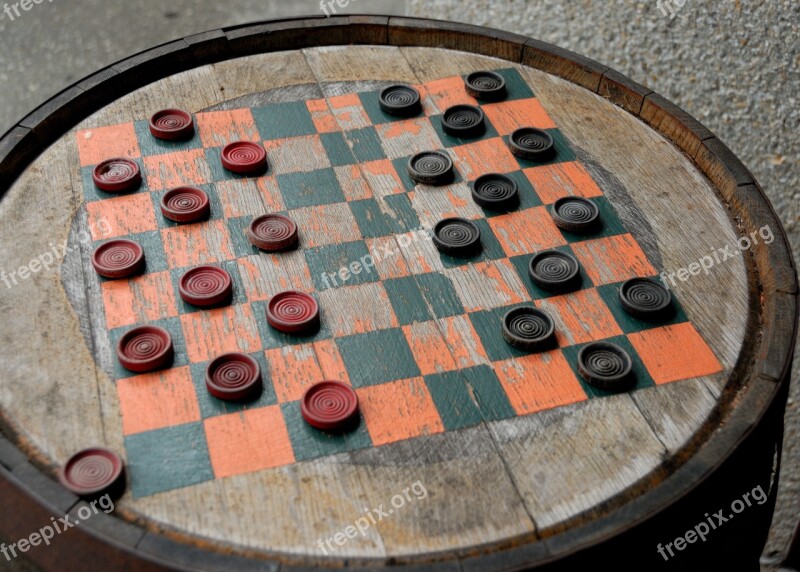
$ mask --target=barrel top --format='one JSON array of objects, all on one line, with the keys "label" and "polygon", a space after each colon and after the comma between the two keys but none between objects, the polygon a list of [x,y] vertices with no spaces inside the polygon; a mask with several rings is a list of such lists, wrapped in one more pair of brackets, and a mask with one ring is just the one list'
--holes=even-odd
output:
[{"label": "barrel top", "polygon": [[[412,560],[539,545],[560,534],[575,534],[574,549],[593,533],[617,530],[613,512],[636,501],[631,523],[667,505],[698,480],[725,456],[765,409],[785,375],[795,331],[797,283],[782,228],[755,181],[715,136],[664,98],[597,63],[533,40],[475,27],[400,18],[347,17],[271,23],[203,34],[137,56],[69,89],[4,136],[0,179],[9,186],[0,204],[1,263],[7,336],[1,346],[0,407],[7,435],[38,469],[52,477],[75,451],[97,445],[125,457],[129,489],[117,503],[117,518],[213,551],[264,555],[292,562],[340,562],[342,558]],[[356,391],[360,413],[359,427],[343,435],[311,429],[300,414],[303,391],[321,379],[340,379]],[[208,361],[230,350],[250,354],[261,366],[265,390],[245,405],[220,401],[205,390]],[[171,333],[176,356],[170,369],[137,375],[120,367],[114,349],[124,331],[149,323]],[[269,299],[285,289],[311,293],[320,305],[322,327],[309,337],[279,334],[265,320]],[[590,384],[580,368],[581,350],[597,341],[614,342],[632,359],[634,387],[613,392]],[[521,351],[503,340],[503,315],[522,305],[538,307],[553,319],[558,347],[541,353]],[[180,300],[179,282],[186,269],[216,264],[232,276],[234,297],[228,306],[203,311]],[[94,249],[112,237],[134,240],[145,250],[146,272],[132,279],[103,280],[91,266]],[[548,292],[531,281],[530,256],[548,248],[573,257],[580,265],[580,288],[567,294]],[[263,253],[248,243],[246,228],[254,217],[270,212],[287,214],[299,227],[300,246],[288,253]],[[620,285],[638,276],[669,285],[671,313],[654,318],[633,318],[620,301]],[[425,230],[450,217],[468,219],[480,231],[481,253],[466,259],[439,253]],[[196,185],[210,196],[211,216],[204,222],[180,225],[162,217],[160,200],[168,189]],[[111,157],[124,157],[139,166],[143,182],[137,191],[119,196],[98,190],[91,177],[96,165]],[[503,173],[516,185],[520,204],[508,213],[487,211],[473,201],[474,180],[487,173]],[[587,235],[558,228],[551,213],[564,197],[583,197],[598,210],[603,226]],[[221,148],[235,141],[251,141],[267,149],[268,171],[255,176],[234,175],[221,164]],[[443,151],[454,163],[455,179],[444,186],[414,184],[406,164],[420,151]],[[193,113],[196,134],[185,142],[154,139],[147,125],[153,112],[176,107]],[[555,156],[531,162],[511,153],[508,141],[521,126],[542,129],[554,140]],[[395,118],[380,110],[379,93],[392,84],[412,85],[420,94],[422,110],[415,118]],[[486,132],[474,138],[453,137],[443,130],[443,112],[461,103],[481,108]],[[464,90],[464,75],[488,69],[504,79],[508,97],[498,102],[477,101]],[[344,544],[324,542],[363,524]],[[645,288],[640,304],[663,293]]]}]

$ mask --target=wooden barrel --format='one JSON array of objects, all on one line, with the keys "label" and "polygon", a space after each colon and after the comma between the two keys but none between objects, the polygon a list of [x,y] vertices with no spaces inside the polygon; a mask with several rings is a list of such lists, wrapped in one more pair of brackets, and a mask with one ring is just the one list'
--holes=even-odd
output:
[{"label": "wooden barrel", "polygon": [[[68,88],[21,121],[0,140],[3,317],[0,460],[3,554],[49,569],[294,570],[329,567],[424,570],[575,570],[599,564],[621,570],[720,568],[756,571],[775,502],[782,424],[797,317],[797,276],[779,219],[748,170],[709,130],[665,98],[594,61],[527,37],[460,24],[403,18],[347,16],[259,23],[186,37],[124,60]],[[103,445],[126,459],[127,488],[108,515],[57,484],[57,471],[77,450]],[[303,420],[306,389],[325,378],[342,381],[358,396],[358,422],[343,432],[318,430]],[[210,360],[229,351],[247,353],[261,365],[262,393],[242,404],[209,395],[204,378]],[[168,369],[136,374],[119,365],[114,348],[124,332],[141,325],[158,325],[171,333],[175,358]],[[272,297],[289,289],[312,294],[321,309],[321,327],[310,334],[281,334],[265,318]],[[206,310],[181,301],[179,283],[186,270],[207,263],[226,270],[233,280],[232,302]],[[133,279],[103,280],[92,267],[93,251],[107,240],[126,238],[140,244],[147,270]],[[299,227],[300,245],[289,252],[262,253],[246,240],[249,222],[265,213],[286,213]],[[159,212],[165,191],[185,184],[198,187],[210,197],[211,218],[194,224],[174,224]],[[515,326],[505,314],[519,307],[541,310],[555,327],[555,347],[536,352],[505,341],[504,323],[523,338],[538,325]],[[97,165],[114,156],[135,162],[143,179],[139,189],[123,195],[99,191],[91,178]],[[233,141],[251,141],[267,150],[267,173],[235,175],[221,165],[222,148]],[[166,107],[191,111],[196,131],[190,140],[166,141],[152,137],[147,119]],[[553,292],[529,275],[532,256],[555,249],[555,275],[577,261],[578,281],[569,292]],[[474,180],[492,172],[517,189],[518,204],[493,211],[473,201]],[[468,221],[447,236],[457,241],[478,230],[481,250],[466,256],[439,252],[429,233],[440,220],[456,217]],[[444,185],[417,184],[409,177],[409,157],[428,150],[455,169]],[[380,107],[380,92],[393,84],[413,85],[422,103],[411,118],[389,115]],[[646,309],[669,289],[668,313],[635,317],[624,307],[620,287],[636,277],[652,279],[633,299]],[[463,78],[475,71],[491,71],[506,93],[495,102],[470,96]],[[445,131],[455,104],[484,119],[480,133]],[[588,214],[602,221],[587,233],[558,221]],[[629,366],[628,386],[599,384],[598,374],[616,375]],[[50,534],[65,513],[80,525]],[[596,342],[611,342],[623,352],[609,356]],[[512,152],[514,142],[530,151],[524,158]]]}]

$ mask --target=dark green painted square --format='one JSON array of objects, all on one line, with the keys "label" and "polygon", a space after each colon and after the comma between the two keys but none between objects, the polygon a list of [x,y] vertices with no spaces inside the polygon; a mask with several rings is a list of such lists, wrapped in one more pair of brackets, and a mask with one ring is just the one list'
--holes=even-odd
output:
[{"label": "dark green painted square", "polygon": [[470,385],[483,417],[486,421],[495,421],[515,417],[516,414],[494,370],[486,365],[481,365],[461,370]]},{"label": "dark green painted square", "polygon": [[[504,174],[516,182],[518,187],[519,201],[519,205],[513,211],[520,211],[543,205],[542,202],[522,170]],[[487,218],[505,214],[509,211],[494,211],[480,207]],[[471,192],[475,181],[471,181],[469,184]]]},{"label": "dark green painted square", "polygon": [[302,418],[299,401],[281,404],[281,409],[288,432],[296,460],[301,461],[371,447],[372,442],[363,419],[359,421],[357,428],[344,432],[328,432],[319,430],[312,427]]},{"label": "dark green painted square", "polygon": [[347,281],[342,279],[340,274],[331,278],[330,274],[338,274],[342,268],[348,268],[352,262],[361,260],[371,255],[365,241],[356,241],[352,242],[329,245],[312,248],[303,251],[316,289],[320,291],[330,288],[360,284],[379,281],[380,277],[377,272],[362,272],[358,274],[348,273]]},{"label": "dark green painted square", "polygon": [[[318,330],[310,333],[298,334],[289,334],[283,333],[271,327],[266,320],[266,313],[267,301],[259,301],[250,303],[256,320],[262,344],[263,349],[273,349],[291,345],[296,345],[309,343],[331,338],[332,334],[325,318],[325,308],[320,305],[320,319],[321,324]],[[319,299],[316,293],[311,293],[312,296],[316,298],[319,304]]]},{"label": "dark green painted square", "polygon": [[138,164],[142,175],[142,180],[141,184],[136,190],[123,194],[106,192],[99,189],[95,186],[92,176],[94,166],[81,167],[81,177],[85,201],[90,202],[105,199],[110,199],[131,194],[149,192],[147,184],[147,180],[141,159],[131,159]]},{"label": "dark green painted square", "polygon": [[424,376],[424,380],[446,430],[453,430],[480,424],[484,419],[478,406],[472,398],[467,383],[467,378],[462,370]]},{"label": "dark green painted square", "polygon": [[302,172],[277,175],[276,178],[287,209],[293,209],[302,207],[324,205],[345,202],[345,197],[337,179],[335,172],[332,168],[327,168],[309,172]]},{"label": "dark green painted square", "polygon": [[443,318],[464,314],[464,309],[449,278],[439,273],[430,273],[419,275],[386,280],[384,284],[391,303],[400,325],[406,325],[416,322],[422,322],[438,318]]},{"label": "dark green painted square", "polygon": [[259,254],[261,251],[251,243],[247,237],[246,231],[254,217],[252,214],[239,217],[235,217],[226,219],[226,223],[228,232],[235,255],[239,258]]},{"label": "dark green painted square", "polygon": [[[682,323],[689,321],[680,303],[672,291],[672,307],[670,313],[661,318],[650,320],[643,320],[633,317],[624,310],[619,299],[619,289],[622,282],[600,286],[597,289],[600,296],[606,304],[620,327],[625,334],[651,329],[657,327]],[[658,276],[651,278],[658,283],[663,285]]]},{"label": "dark green painted square", "polygon": [[494,371],[489,366],[477,366],[461,370],[425,376],[424,379],[444,425],[447,430],[458,429],[479,424],[483,421],[492,421],[514,417],[515,413]]},{"label": "dark green painted square", "polygon": [[[372,124],[375,125],[400,121],[408,120],[410,117],[404,117],[394,116],[386,113],[380,108],[379,97],[381,89],[376,91],[366,92],[358,94],[359,98],[364,109]],[[422,116],[421,112],[417,117]]]},{"label": "dark green painted square", "polygon": [[124,440],[127,458],[126,469],[129,473],[133,497],[139,498],[200,483],[215,479],[210,460],[204,428],[202,422],[197,422],[160,429],[128,436]]},{"label": "dark green painted square", "polygon": [[[602,341],[616,344],[625,350],[631,357],[633,364],[633,374],[636,380],[635,385],[625,392],[631,391],[655,385],[653,380],[634,348],[626,336],[619,336],[602,340]],[[616,393],[596,388],[586,382],[580,374],[578,368],[578,354],[581,348],[589,344],[579,344],[581,345],[570,346],[562,349],[563,353],[584,390],[589,398],[610,396]]]},{"label": "dark green painted square", "polygon": [[534,93],[526,82],[522,77],[517,69],[511,68],[507,68],[494,71],[500,75],[506,80],[506,90],[507,94],[505,101],[524,99],[535,97]]},{"label": "dark green painted square", "polygon": [[226,414],[236,413],[244,411],[277,404],[277,399],[271,378],[269,365],[262,351],[248,354],[260,364],[262,376],[263,389],[259,396],[254,399],[236,402],[220,400],[210,394],[207,389],[205,381],[205,373],[209,362],[195,363],[190,366],[192,378],[195,388],[201,415],[203,419]]},{"label": "dark green painted square", "polygon": [[374,198],[352,201],[349,204],[363,237],[368,238],[374,238],[407,233],[420,228],[420,222],[407,194],[402,193],[380,198]]},{"label": "dark green painted square", "polygon": [[[136,242],[142,247],[145,257],[145,273],[148,274],[165,271],[169,268],[166,258],[162,238],[160,231],[148,231],[146,232],[133,234],[97,241],[93,243],[94,250],[107,241],[122,238]],[[95,274],[101,283],[109,280]]]},{"label": "dark green painted square", "polygon": [[135,121],[134,125],[142,156],[148,156],[166,154],[178,151],[185,151],[202,147],[202,142],[196,128],[194,134],[191,139],[176,141],[169,141],[156,138],[150,133],[149,126],[149,120]]},{"label": "dark green painted square", "polygon": [[336,342],[354,387],[362,387],[419,376],[420,371],[401,328],[394,328],[339,338]]},{"label": "dark green painted square", "polygon": [[494,309],[481,311],[469,314],[470,319],[476,332],[480,338],[489,359],[493,362],[527,355],[531,353],[519,350],[508,344],[504,339],[502,333],[503,316],[511,309],[522,306],[532,306],[532,303],[522,303]]},{"label": "dark green painted square", "polygon": [[[161,202],[163,197],[170,189],[150,192],[156,218],[159,228],[170,228],[180,226],[184,226],[188,223],[177,223],[166,218],[161,211]],[[223,209],[216,190],[213,185],[207,184],[190,186],[204,190],[208,196],[211,210],[211,212],[208,220],[218,220],[224,218]],[[206,221],[199,221],[197,222],[188,224],[202,224]]]},{"label": "dark green painted square", "polygon": [[211,173],[213,182],[218,182],[237,179],[252,179],[260,177],[268,173],[271,168],[269,164],[269,156],[267,159],[268,164],[266,170],[262,172],[253,174],[239,174],[228,170],[222,165],[221,156],[222,147],[204,148],[204,153],[205,159]]},{"label": "dark green painted square", "polygon": [[109,330],[109,339],[112,352],[113,372],[113,378],[118,379],[133,377],[141,374],[135,372],[129,371],[121,366],[116,355],[116,347],[119,340],[126,332],[136,327],[144,325],[154,326],[162,328],[168,331],[172,338],[174,353],[174,359],[171,367],[179,367],[187,365],[190,363],[186,350],[186,346],[182,328],[182,324],[179,317],[173,317],[147,322],[147,324],[134,324]]},{"label": "dark green painted square", "polygon": [[[233,286],[233,294],[231,302],[221,306],[237,305],[247,302],[247,297],[236,260],[230,260],[215,263],[210,265],[220,267],[229,273]],[[192,268],[170,269],[170,275],[173,286],[175,298],[177,302],[178,311],[183,314],[191,313],[201,311],[207,311],[209,307],[201,307],[192,305],[184,301],[180,296],[179,287],[180,281],[184,274]]]},{"label": "dark green painted square", "polygon": [[484,218],[471,221],[478,226],[481,234],[481,239],[482,249],[480,253],[472,256],[464,257],[457,257],[441,253],[439,255],[443,265],[447,268],[462,266],[477,262],[493,260],[497,260],[507,257],[500,243],[497,239],[488,223]]},{"label": "dark green painted square", "polygon": [[370,126],[365,128],[349,130],[345,134],[353,153],[358,162],[365,162],[385,159],[386,157],[375,127]]},{"label": "dark green painted square", "polygon": [[[450,148],[468,144],[487,139],[499,138],[498,132],[492,124],[488,117],[485,117],[485,124],[486,128],[485,133],[479,136],[475,137],[464,138],[451,136],[444,132],[442,121],[443,115],[435,115],[430,117],[430,121],[442,144],[446,148]],[[500,140],[498,139],[498,144],[501,144]]]},{"label": "dark green painted square", "polygon": [[[531,278],[529,272],[529,267],[533,254],[524,254],[508,258],[530,295],[532,300],[536,300],[561,295],[561,293],[556,293],[545,290],[536,285]],[[582,266],[579,266],[581,281],[578,290],[592,288],[594,284],[586,273]],[[556,247],[553,250],[563,251],[574,256],[574,253],[568,245]]]},{"label": "dark green painted square", "polygon": [[[626,230],[619,219],[613,207],[605,197],[594,197],[590,199],[598,208],[600,212],[601,227],[599,231],[589,234],[578,234],[562,230],[560,231],[566,240],[570,243],[625,234]],[[548,207],[548,212],[552,212],[553,205]]]},{"label": "dark green painted square", "polygon": [[[576,160],[576,156],[574,151],[566,138],[559,129],[554,128],[545,130],[553,137],[556,154],[548,160],[539,162],[531,161],[514,156],[522,169],[543,165],[554,164]],[[506,144],[508,144],[509,136],[504,136],[503,139]]]},{"label": "dark green painted square", "polygon": [[270,140],[316,134],[316,129],[305,101],[272,104],[265,107],[253,108],[252,113],[262,140]]},{"label": "dark green painted square", "polygon": [[336,167],[338,166],[349,165],[357,163],[352,151],[342,132],[336,131],[337,132],[324,133],[320,134],[321,141],[332,166]]},{"label": "dark green painted square", "polygon": [[406,191],[414,191],[416,184],[411,178],[408,171],[408,165],[410,157],[402,157],[391,160],[392,164]]}]

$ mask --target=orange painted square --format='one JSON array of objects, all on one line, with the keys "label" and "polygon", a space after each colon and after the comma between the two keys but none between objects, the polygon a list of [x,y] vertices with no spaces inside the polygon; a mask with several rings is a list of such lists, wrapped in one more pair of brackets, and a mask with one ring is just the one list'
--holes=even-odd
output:
[{"label": "orange painted square", "polygon": [[535,301],[536,305],[549,314],[556,323],[556,336],[559,346],[563,347],[621,335],[622,333],[612,314],[595,289],[591,288]]},{"label": "orange painted square", "polygon": [[523,415],[586,400],[587,396],[560,349],[509,359],[495,364],[495,371],[516,413]]},{"label": "orange painted square", "polygon": [[347,165],[343,166],[334,167],[335,174],[345,197],[347,201],[354,201],[373,197],[372,190],[359,165]]},{"label": "orange painted square", "polygon": [[427,388],[422,378],[411,378],[358,389],[359,406],[373,444],[377,446],[423,435],[430,435],[443,432],[444,426]]},{"label": "orange painted square", "polygon": [[264,351],[270,367],[271,377],[279,404],[301,399],[307,388],[315,383],[328,379],[338,380],[349,384],[349,379],[342,359],[333,341],[328,340],[314,343],[288,346]]},{"label": "orange painted square", "polygon": [[488,173],[507,173],[519,170],[519,164],[501,138],[493,138],[451,148],[456,157],[459,173],[467,179],[471,180]]},{"label": "orange painted square", "polygon": [[223,209],[223,213],[226,218],[233,218],[250,215],[259,216],[269,211],[271,212],[284,210],[285,208],[275,177],[245,178],[232,179],[215,183],[215,187]]},{"label": "orange painted square", "polygon": [[328,100],[332,111],[339,125],[342,130],[349,130],[362,128],[370,126],[371,122],[361,103],[360,97],[356,94],[348,94],[339,96],[332,97]]},{"label": "orange painted square", "polygon": [[216,220],[201,224],[182,225],[161,230],[167,261],[170,268],[178,268],[212,263],[235,258],[231,245],[227,228],[224,220]]},{"label": "orange painted square", "polygon": [[88,222],[93,239],[109,238],[155,230],[158,226],[152,200],[149,193],[139,193],[86,203]]},{"label": "orange painted square", "polygon": [[109,280],[100,284],[105,310],[107,327],[111,329],[134,324],[138,324],[178,315],[177,307],[173,285],[168,271],[150,273],[126,280]]},{"label": "orange painted square", "polygon": [[549,213],[545,207],[534,207],[534,208],[518,211],[487,219],[494,234],[501,244],[507,256],[525,254],[531,254],[541,250],[566,244],[566,240],[554,223]]},{"label": "orange painted square", "polygon": [[722,366],[710,348],[692,325],[688,322],[645,330],[627,335],[630,341],[655,382],[659,384],[713,374],[722,371]]},{"label": "orange painted square", "polygon": [[490,363],[482,344],[470,321],[462,316],[433,321],[413,323],[402,328],[422,375],[440,373]]},{"label": "orange painted square", "polygon": [[647,259],[645,254],[631,234],[614,236],[574,243],[572,247],[574,253],[595,285],[599,285],[623,281],[635,277],[652,276],[658,273]]},{"label": "orange painted square", "polygon": [[464,81],[461,77],[455,76],[425,83],[424,86],[430,98],[441,112],[454,105],[460,104],[477,105],[477,100],[468,95],[465,90]]},{"label": "orange painted square", "polygon": [[288,431],[280,407],[275,405],[219,416],[204,420],[204,425],[212,467],[216,478],[220,478],[243,474],[294,463],[295,459]]},{"label": "orange painted square", "polygon": [[221,147],[235,141],[247,141],[259,143],[261,139],[251,112],[248,108],[232,110],[215,111],[196,114],[196,121],[201,140],[204,147]]},{"label": "orange painted square", "polygon": [[119,380],[116,385],[118,393],[122,418],[123,435],[130,435],[152,430],[199,421],[201,418],[194,385],[188,365],[140,375]]},{"label": "orange painted square", "polygon": [[325,99],[306,100],[306,105],[316,129],[317,133],[327,133],[339,131],[339,126]]},{"label": "orange painted square", "polygon": [[[404,277],[410,275],[411,273],[403,253],[398,244],[395,236],[389,236],[372,239],[367,239],[366,243],[375,264],[375,268],[382,280]],[[393,253],[391,256],[387,255],[387,251]]]},{"label": "orange painted square", "polygon": [[212,182],[212,174],[207,162],[203,149],[195,149],[152,156],[143,158],[148,188],[152,191],[168,189],[180,186],[202,184]]},{"label": "orange painted square", "polygon": [[394,194],[405,192],[405,188],[391,161],[386,159],[362,163],[361,168],[363,176],[376,196],[383,197]]},{"label": "orange painted square", "polygon": [[578,161],[572,161],[534,167],[522,170],[533,186],[536,193],[544,204],[554,203],[559,198],[570,196],[577,196],[587,198],[601,196],[602,192],[591,176]]},{"label": "orange painted square", "polygon": [[543,129],[556,128],[555,124],[544,109],[538,99],[534,98],[524,99],[488,104],[482,106],[486,116],[501,136],[508,135],[522,126]]},{"label": "orange painted square", "polygon": [[118,157],[131,158],[139,158],[141,153],[133,122],[118,125],[81,130],[76,133],[79,156],[81,166],[92,166],[98,164],[107,159]]},{"label": "orange painted square", "polygon": [[427,375],[455,370],[457,366],[450,352],[449,346],[442,336],[435,321],[420,322],[405,326],[402,329],[422,375]]},{"label": "orange painted square", "polygon": [[186,351],[190,361],[194,363],[211,360],[221,354],[231,352],[251,353],[260,350],[262,346],[255,317],[249,303],[222,308],[185,314],[180,317],[186,345]]}]

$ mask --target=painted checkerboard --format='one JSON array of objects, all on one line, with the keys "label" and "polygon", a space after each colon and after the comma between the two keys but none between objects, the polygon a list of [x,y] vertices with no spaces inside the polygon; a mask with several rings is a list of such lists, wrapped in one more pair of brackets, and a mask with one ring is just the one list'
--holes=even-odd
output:
[{"label": "painted checkerboard", "polygon": [[[198,483],[536,412],[606,395],[583,382],[577,371],[577,354],[583,344],[604,339],[618,343],[632,355],[638,388],[716,373],[723,367],[676,302],[676,314],[665,323],[645,323],[624,314],[617,297],[618,285],[627,278],[659,274],[518,71],[501,68],[510,95],[504,102],[483,104],[488,129],[480,139],[462,140],[443,133],[440,114],[451,105],[478,102],[466,94],[460,76],[420,84],[424,114],[414,119],[397,119],[380,111],[377,90],[320,99],[277,103],[257,107],[196,113],[196,135],[188,142],[164,142],[151,137],[146,120],[77,132],[88,220],[96,246],[106,239],[126,237],[144,246],[148,269],[142,277],[114,281],[98,278],[111,349],[123,333],[136,325],[155,324],[170,330],[177,350],[173,368],[140,376],[114,366],[133,495],[141,497]],[[354,387],[360,399],[361,423],[355,431],[340,435],[324,433],[304,424],[298,401],[310,383],[337,378]],[[204,367],[217,355],[230,351],[246,352],[261,362],[265,389],[258,400],[242,404],[223,403],[206,393]],[[539,354],[524,354],[503,342],[500,319],[510,307],[533,303],[555,318],[559,349]],[[282,335],[266,325],[265,304],[274,293],[288,289],[308,291],[320,301],[323,328],[308,337]],[[212,310],[193,309],[178,297],[177,281],[188,268],[208,263],[221,265],[233,276],[235,292],[231,306]],[[526,274],[530,255],[548,247],[573,253],[582,264],[582,289],[554,296],[537,288]],[[290,253],[262,254],[250,244],[243,232],[253,217],[266,212],[285,212],[299,224],[302,247]],[[472,259],[458,259],[439,254],[424,231],[446,216],[471,218],[480,227],[484,251]],[[169,188],[190,184],[203,188],[212,199],[212,216],[207,222],[179,226],[160,216],[160,198]],[[561,232],[553,223],[547,207],[567,194],[591,198],[600,208],[604,228],[592,237]],[[513,212],[498,214],[482,210],[471,199],[469,182],[488,172],[506,173],[518,182],[522,204]],[[145,177],[141,189],[126,196],[107,195],[93,186],[91,174],[94,165],[114,155],[137,160]],[[454,183],[440,187],[414,185],[405,169],[410,155],[430,149],[447,150],[458,172]],[[228,173],[220,163],[221,146],[239,139],[264,144],[270,165],[265,176],[250,178]],[[556,141],[557,156],[541,165],[514,157],[507,147],[508,134],[522,125],[547,129]],[[374,269],[337,273],[364,259],[374,262]]]}]

